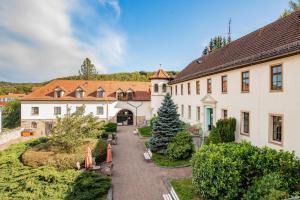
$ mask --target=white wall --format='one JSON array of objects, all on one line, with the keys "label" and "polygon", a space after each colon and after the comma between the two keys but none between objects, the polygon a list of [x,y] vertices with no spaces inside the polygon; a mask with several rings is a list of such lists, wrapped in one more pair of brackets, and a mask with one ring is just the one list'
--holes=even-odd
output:
[{"label": "white wall", "polygon": [[[152,116],[156,114],[158,109],[159,109],[163,100],[165,95],[169,92],[170,92],[170,88],[168,84],[169,81],[168,80],[160,79],[152,79],[151,82],[151,102]],[[167,92],[164,93],[162,90],[162,86],[163,84],[167,84]],[[154,85],[157,84],[158,84],[159,88],[158,92],[154,92]]]},{"label": "white wall", "polygon": [[[215,120],[221,119],[221,109],[228,109],[228,116],[237,118],[237,131],[236,135],[239,141],[244,140],[251,141],[254,145],[263,146],[267,146],[278,149],[294,150],[299,157],[300,155],[300,147],[299,143],[300,139],[299,129],[300,119],[300,80],[299,76],[300,72],[300,55],[289,57],[276,60],[235,70],[217,74],[189,81],[183,82],[184,86],[184,96],[180,95],[180,83],[178,84],[178,96],[173,92],[173,99],[179,108],[178,113],[181,114],[181,105],[185,105],[185,116],[181,119],[192,124],[200,123],[204,123],[204,106],[201,100],[207,93],[207,78],[212,78],[212,92],[211,97],[217,101],[215,109]],[[268,142],[269,132],[269,114],[284,114],[283,131],[283,146],[273,144]],[[283,69],[283,92],[270,92],[270,65],[282,63]],[[239,134],[240,124],[240,114],[242,110],[246,111],[250,111],[250,136],[244,136]],[[250,93],[241,93],[241,71],[250,70]],[[227,75],[228,83],[228,90],[227,94],[222,94],[221,89],[221,75]],[[201,117],[200,122],[196,122],[196,106],[201,106]],[[200,79],[200,95],[196,95],[196,81]],[[187,119],[188,113],[188,105],[192,106],[191,119]],[[187,95],[187,83],[191,82],[191,95]],[[175,85],[172,85],[174,91],[175,91]]]},{"label": "white wall", "polygon": [[[99,101],[42,101],[22,101],[21,108],[21,120],[45,120],[56,119],[56,116],[54,114],[54,107],[61,107],[61,116],[64,116],[67,112],[67,107],[71,108],[71,112],[75,112],[77,107],[84,105],[86,114],[92,113],[96,116],[102,119],[109,119],[115,116],[120,110],[124,109],[128,109],[132,111],[135,117],[136,113],[136,109],[132,106],[141,106],[137,110],[137,116],[145,116],[147,120],[151,117],[150,101],[128,101],[130,102],[122,101],[118,101],[120,102],[114,101],[107,102]],[[31,107],[39,107],[39,115],[31,115]],[[104,112],[102,115],[96,115],[96,110],[98,106],[103,106]]]}]

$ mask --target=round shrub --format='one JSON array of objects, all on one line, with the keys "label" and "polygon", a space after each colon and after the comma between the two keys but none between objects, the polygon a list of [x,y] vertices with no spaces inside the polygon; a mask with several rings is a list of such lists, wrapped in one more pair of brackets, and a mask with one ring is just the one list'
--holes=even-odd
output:
[{"label": "round shrub", "polygon": [[168,158],[171,160],[181,160],[189,158],[192,154],[194,150],[194,147],[191,135],[187,132],[184,131],[182,132],[177,133],[175,137],[171,143],[169,143],[167,151]]},{"label": "round shrub", "polygon": [[[290,195],[295,190],[294,186],[300,182],[300,162],[293,153],[281,151],[277,151],[266,147],[262,148],[255,147],[248,143],[223,143],[216,145],[217,144],[203,145],[192,158],[193,178],[193,186],[196,192],[206,199],[241,199],[246,192],[258,179],[271,173],[272,172],[279,174],[283,184],[280,188],[287,188]],[[275,195],[275,193],[270,194]]]}]

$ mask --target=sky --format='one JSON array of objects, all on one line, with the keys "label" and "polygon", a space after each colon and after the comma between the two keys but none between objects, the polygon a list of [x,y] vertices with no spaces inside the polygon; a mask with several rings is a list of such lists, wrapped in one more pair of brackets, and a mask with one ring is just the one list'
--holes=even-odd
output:
[{"label": "sky", "polygon": [[84,58],[89,57],[95,65],[98,73],[107,73],[141,71],[154,71],[158,69],[161,63],[163,69],[180,71],[193,60],[201,56],[203,49],[212,37],[219,35],[227,37],[229,19],[232,19],[231,29],[233,40],[238,38],[278,19],[283,10],[288,7],[288,0],[253,0],[249,1],[231,0],[99,0],[0,0],[0,81],[21,82],[40,82],[63,76],[77,75]]}]

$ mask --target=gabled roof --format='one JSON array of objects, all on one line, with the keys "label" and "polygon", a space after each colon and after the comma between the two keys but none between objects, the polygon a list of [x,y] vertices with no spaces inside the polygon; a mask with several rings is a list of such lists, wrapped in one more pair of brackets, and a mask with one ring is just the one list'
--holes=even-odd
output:
[{"label": "gabled roof", "polygon": [[[126,90],[131,89],[135,91],[135,95],[134,96],[133,101],[150,101],[150,82],[121,81],[95,81],[73,80],[55,80],[37,89],[31,93],[22,98],[21,100],[26,101],[62,101],[66,100],[79,101],[90,101],[99,100],[97,96],[97,91],[99,88],[99,84],[105,92],[103,97],[101,100],[116,101],[116,91],[119,89],[123,91],[128,91]],[[64,88],[65,92],[63,96],[59,98],[54,98],[54,89],[58,86]],[[82,88],[83,86],[85,91],[85,95],[80,99],[76,98],[75,92],[78,87]]]},{"label": "gabled roof", "polygon": [[172,84],[181,82],[213,74],[238,68],[272,60],[286,56],[294,55],[300,53],[300,10],[293,13],[272,23],[253,32],[230,43],[224,47],[216,50],[191,62],[190,64],[181,71],[171,83]]},{"label": "gabled roof", "polygon": [[166,72],[162,69],[160,69],[156,72],[154,72],[156,73],[149,78],[150,80],[153,79],[170,79],[170,77],[167,72]]}]

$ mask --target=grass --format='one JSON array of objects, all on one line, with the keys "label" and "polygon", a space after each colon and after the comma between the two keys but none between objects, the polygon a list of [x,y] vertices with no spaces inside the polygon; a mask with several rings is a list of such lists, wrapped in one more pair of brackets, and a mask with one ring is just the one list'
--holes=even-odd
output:
[{"label": "grass", "polygon": [[182,179],[172,180],[171,183],[172,187],[173,187],[177,194],[180,199],[181,200],[203,200],[203,199],[199,197],[193,192],[192,183],[192,179],[190,178],[184,178],[186,179]]},{"label": "grass", "polygon": [[31,200],[37,199],[44,200],[48,199],[67,200],[83,200],[102,199],[107,193],[111,185],[111,179],[109,178],[93,172],[83,172],[71,169],[60,171],[53,167],[46,166],[34,168],[23,165],[19,158],[26,150],[40,143],[40,140],[35,140],[33,141],[20,143],[15,145],[11,145],[8,149],[0,152],[0,199],[7,200],[13,199],[18,200],[26,199]]},{"label": "grass", "polygon": [[152,159],[154,163],[160,166],[167,167],[175,167],[186,166],[190,165],[190,158],[189,158],[185,160],[175,160],[175,161],[168,159],[169,158],[165,155],[156,153],[152,153]]},{"label": "grass", "polygon": [[144,137],[151,137],[152,135],[152,131],[150,126],[144,126],[146,127],[142,127],[138,129],[140,135]]}]

